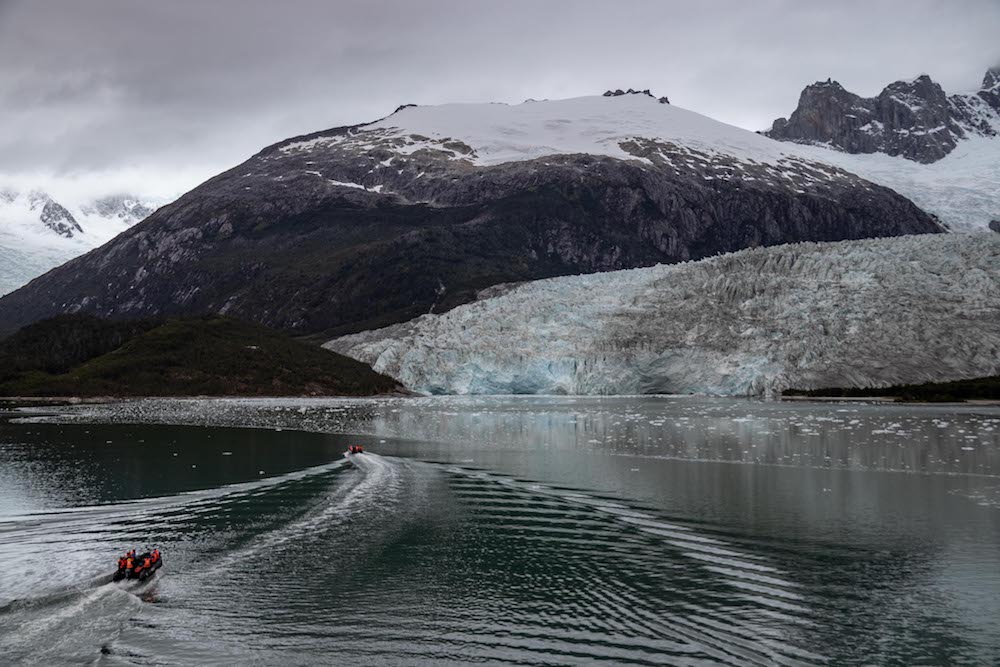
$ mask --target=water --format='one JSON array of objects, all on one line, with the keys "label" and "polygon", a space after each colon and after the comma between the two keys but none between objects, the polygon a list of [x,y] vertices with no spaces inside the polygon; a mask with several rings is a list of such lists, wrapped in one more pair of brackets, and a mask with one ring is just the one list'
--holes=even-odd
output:
[{"label": "water", "polygon": [[[7,662],[114,664],[892,664],[995,664],[1000,662],[1000,410],[991,407],[771,404],[705,399],[444,398],[364,401],[159,401],[80,409],[68,423],[0,423],[0,653]],[[165,551],[165,567],[144,584],[107,584],[116,553],[147,544]],[[363,443],[370,453],[345,458],[346,446]]]}]

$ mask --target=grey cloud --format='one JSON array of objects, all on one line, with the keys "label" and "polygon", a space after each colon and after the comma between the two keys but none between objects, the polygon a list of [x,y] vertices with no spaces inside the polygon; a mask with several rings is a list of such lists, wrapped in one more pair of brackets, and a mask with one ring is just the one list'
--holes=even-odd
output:
[{"label": "grey cloud", "polygon": [[927,71],[949,90],[973,88],[988,65],[1000,61],[1000,4],[996,0],[806,3],[789,0],[754,2],[549,2],[391,1],[358,2],[239,0],[144,2],[133,0],[0,1],[0,135],[0,172],[32,171],[77,172],[140,165],[154,171],[198,167],[207,174],[231,166],[264,145],[291,135],[380,117],[402,102],[506,101],[600,93],[609,86],[647,87],[680,105],[754,130],[791,111],[803,85],[830,76],[859,93],[873,94],[890,81]]}]

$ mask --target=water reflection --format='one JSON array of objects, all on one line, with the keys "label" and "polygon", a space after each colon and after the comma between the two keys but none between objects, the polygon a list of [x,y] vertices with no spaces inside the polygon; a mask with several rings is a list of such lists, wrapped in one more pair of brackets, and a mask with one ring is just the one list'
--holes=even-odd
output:
[{"label": "water reflection", "polygon": [[377,435],[454,443],[485,448],[550,448],[627,455],[809,467],[914,471],[1000,475],[1000,408],[987,408],[846,404],[774,404],[727,399],[675,398],[538,399],[509,397],[500,399],[469,398],[401,404],[378,412],[370,424]]},{"label": "water reflection", "polygon": [[[161,426],[28,424],[0,426],[0,649],[9,657],[88,661],[102,649],[119,661],[133,656],[199,664],[274,662],[294,651],[299,662],[367,664],[501,662],[540,664],[579,661],[638,664],[992,664],[1000,660],[1000,517],[996,410],[948,406],[784,405],[689,399],[500,399],[357,401],[234,401],[166,402],[100,408],[108,419],[162,418],[204,424],[269,426],[272,430]],[[147,590],[126,591],[100,583],[108,555],[136,540],[155,542],[169,555],[163,578]],[[67,550],[75,555],[63,578],[53,579],[34,566],[34,553]],[[341,454],[358,437],[318,435],[272,429],[363,431],[370,455],[345,460]],[[60,639],[46,645],[32,632],[38,623]],[[213,633],[204,633],[204,618],[213,618]]]}]

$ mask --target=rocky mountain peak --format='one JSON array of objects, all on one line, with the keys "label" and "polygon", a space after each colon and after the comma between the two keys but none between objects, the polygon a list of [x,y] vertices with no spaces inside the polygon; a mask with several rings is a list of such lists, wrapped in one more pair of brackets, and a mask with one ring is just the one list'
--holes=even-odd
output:
[{"label": "rocky mountain peak", "polygon": [[995,91],[1000,89],[1000,65],[997,65],[987,70],[983,80],[981,90],[986,91]]},{"label": "rocky mountain peak", "polygon": [[662,104],[669,104],[669,100],[666,96],[658,97],[654,96],[649,89],[638,90],[630,88],[626,90],[619,89],[613,90],[608,90],[603,93],[603,97],[615,97],[627,95],[644,95],[655,99]]},{"label": "rocky mountain peak", "polygon": [[83,233],[83,230],[70,211],[54,200],[46,192],[34,191],[28,195],[31,210],[40,210],[39,219],[48,229],[65,238],[72,238],[75,233]]},{"label": "rocky mountain peak", "polygon": [[1000,99],[992,98],[987,84],[994,85],[1000,74],[991,69],[984,80],[984,90],[977,95],[948,95],[929,75],[922,74],[913,79],[890,83],[877,97],[865,98],[848,91],[831,79],[808,86],[803,90],[796,109],[789,118],[779,118],[765,134],[779,140],[829,145],[849,153],[868,153],[881,152],[925,163],[937,161],[952,151],[960,140],[971,134],[994,136],[1000,127]]},{"label": "rocky mountain peak", "polygon": [[[983,80],[981,89],[976,96],[991,109],[1000,114],[1000,65],[988,69]],[[1000,128],[993,128],[999,132]]]}]

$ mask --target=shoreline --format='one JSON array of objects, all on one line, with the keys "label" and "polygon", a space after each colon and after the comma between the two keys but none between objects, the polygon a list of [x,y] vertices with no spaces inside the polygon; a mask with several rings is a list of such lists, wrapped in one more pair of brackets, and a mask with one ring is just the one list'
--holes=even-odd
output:
[{"label": "shoreline", "polygon": [[[185,395],[163,396],[105,396],[83,397],[78,396],[44,397],[18,396],[0,397],[0,412],[17,410],[21,408],[100,405],[156,400],[249,400],[340,399],[357,400],[407,398],[431,398],[435,397],[410,391],[389,393],[364,396],[350,395],[278,395],[274,396],[252,395]],[[1000,399],[972,399],[952,401],[911,401],[892,396],[783,396],[774,400],[752,399],[764,403],[860,403],[941,406],[954,405],[995,407],[1000,405]],[[668,395],[650,394],[646,397],[674,397],[748,399],[744,396],[703,395],[697,394]],[[607,395],[594,396],[583,394],[579,395],[564,395],[563,398],[609,398]],[[470,395],[448,394],[440,397],[474,396],[481,397],[498,397],[503,395]],[[529,398],[533,395],[523,394],[518,397]],[[547,395],[535,395],[539,397],[552,397]]]}]

